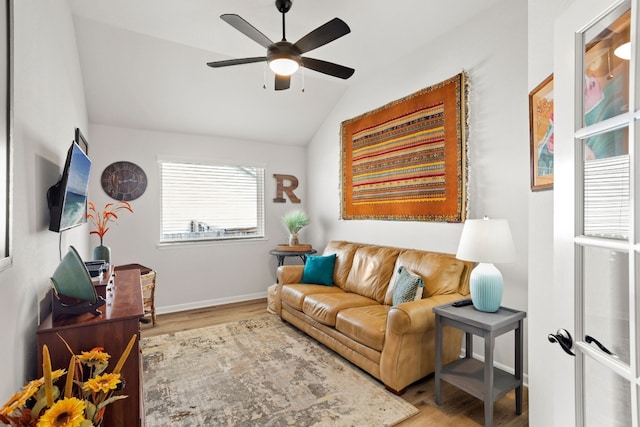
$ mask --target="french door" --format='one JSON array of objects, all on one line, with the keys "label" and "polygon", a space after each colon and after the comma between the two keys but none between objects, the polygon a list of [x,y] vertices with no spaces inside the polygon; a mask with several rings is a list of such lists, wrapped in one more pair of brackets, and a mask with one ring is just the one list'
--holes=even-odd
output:
[{"label": "french door", "polygon": [[554,292],[554,319],[573,339],[566,352],[558,351],[556,358],[565,369],[556,370],[555,392],[576,397],[566,410],[555,409],[554,425],[601,426],[639,426],[639,397],[640,239],[640,173],[638,169],[640,152],[637,52],[638,0],[577,0],[556,20],[554,40],[555,154],[556,165],[554,190]]}]

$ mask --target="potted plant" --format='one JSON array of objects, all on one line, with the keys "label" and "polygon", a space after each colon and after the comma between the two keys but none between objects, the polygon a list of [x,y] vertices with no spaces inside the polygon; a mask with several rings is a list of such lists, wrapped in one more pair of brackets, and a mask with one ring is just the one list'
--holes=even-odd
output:
[{"label": "potted plant", "polygon": [[288,213],[283,216],[282,221],[283,224],[289,233],[289,246],[295,246],[299,244],[298,235],[299,231],[310,223],[309,219],[307,215],[303,212],[298,210],[299,211],[293,211]]},{"label": "potted plant", "polygon": [[101,213],[99,212],[93,202],[89,201],[88,203],[89,211],[87,217],[96,229],[89,232],[100,237],[100,245],[93,249],[93,254],[94,260],[103,260],[108,263],[110,263],[111,255],[111,251],[109,247],[103,245],[103,239],[109,228],[108,226],[111,221],[115,222],[118,218],[117,211],[126,210],[133,213],[133,210],[129,202],[123,201],[116,203],[107,203]]}]

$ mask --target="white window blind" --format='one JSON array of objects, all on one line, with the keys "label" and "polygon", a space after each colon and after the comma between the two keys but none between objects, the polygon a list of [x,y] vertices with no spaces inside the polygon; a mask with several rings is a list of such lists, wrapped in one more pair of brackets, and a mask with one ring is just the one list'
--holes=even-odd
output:
[{"label": "white window blind", "polygon": [[586,161],[584,168],[584,235],[620,239],[625,239],[629,237],[630,178],[628,154],[611,157]]},{"label": "white window blind", "polygon": [[251,166],[218,165],[171,162],[161,162],[161,189],[162,219],[161,242],[173,242],[203,240],[222,240],[264,237],[264,168]]}]

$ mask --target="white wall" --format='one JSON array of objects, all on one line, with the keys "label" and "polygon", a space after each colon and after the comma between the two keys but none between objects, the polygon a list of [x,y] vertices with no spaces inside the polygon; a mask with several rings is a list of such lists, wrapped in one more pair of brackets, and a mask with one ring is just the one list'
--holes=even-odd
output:
[{"label": "white wall", "polygon": [[[559,326],[554,324],[554,317],[549,315],[547,302],[553,298],[553,270],[554,266],[553,237],[553,190],[530,192],[529,199],[529,306],[529,420],[531,425],[549,425],[553,415],[554,402],[561,401],[559,397],[555,396],[553,390],[543,386],[545,377],[549,375],[549,367],[553,365],[552,351],[560,351],[559,347],[551,346],[546,337],[550,333],[555,333]],[[553,72],[553,37],[554,19],[566,9],[573,0],[528,0],[528,89],[532,90]]]},{"label": "white wall", "polygon": [[4,402],[28,380],[36,376],[36,329],[39,322],[38,316],[39,304],[49,289],[49,278],[59,262],[58,247],[60,237],[64,254],[68,245],[73,245],[84,255],[89,245],[87,230],[84,226],[59,234],[48,231],[49,216],[46,201],[46,190],[57,181],[63,168],[67,149],[74,137],[74,128],[87,129],[87,116],[72,19],[65,1],[16,0],[14,4],[15,51],[14,56],[14,120],[13,165],[14,169],[13,190],[13,266],[0,273],[0,340],[4,344],[0,356],[0,401]]},{"label": "white wall", "polygon": [[[283,214],[293,209],[304,209],[306,204],[304,147],[268,144],[224,138],[138,130],[97,125],[90,125],[89,152],[94,163],[90,181],[90,198],[100,207],[110,200],[100,186],[100,177],[105,167],[116,161],[126,160],[141,166],[147,174],[148,186],[143,196],[131,202],[134,213],[124,212],[107,234],[104,241],[112,250],[112,263],[117,264],[138,263],[154,268],[158,273],[155,305],[160,313],[221,304],[266,296],[266,288],[275,282],[276,258],[268,254],[277,244],[287,242],[287,233],[280,221]],[[159,173],[158,159],[195,159],[263,164],[266,168],[265,183],[266,239],[259,241],[198,244],[175,247],[159,247],[160,220]],[[302,202],[294,205],[285,195],[286,203],[274,203],[276,184],[273,174],[288,174],[298,177],[299,186],[294,192]],[[91,243],[93,247],[99,244],[98,238],[94,236]],[[304,229],[300,234],[301,242],[305,242],[306,237]],[[287,263],[296,262],[289,257]]]},{"label": "white wall", "polygon": [[[499,265],[505,279],[504,306],[527,311],[528,211],[529,183],[527,73],[527,0],[507,0],[434,41],[427,42],[410,55],[379,71],[374,78],[350,88],[316,134],[308,147],[307,160],[310,199],[309,212],[313,221],[323,226],[313,228],[312,242],[322,248],[329,240],[339,239],[455,253],[463,224],[389,221],[340,221],[339,177],[340,173],[340,123],[344,121],[453,76],[465,69],[470,77],[469,193],[470,205],[469,219],[485,216],[508,219],[516,246],[517,262]],[[513,368],[513,333],[498,339],[496,362]],[[481,353],[483,348],[480,340],[473,349]],[[497,20],[498,15],[509,18]]]}]

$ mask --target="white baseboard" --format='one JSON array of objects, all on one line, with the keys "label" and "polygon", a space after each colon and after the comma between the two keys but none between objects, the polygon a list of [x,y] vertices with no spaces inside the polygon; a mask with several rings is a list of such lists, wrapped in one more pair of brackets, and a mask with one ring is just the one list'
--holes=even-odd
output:
[{"label": "white baseboard", "polygon": [[174,305],[170,306],[156,307],[157,314],[164,314],[177,312],[210,307],[232,303],[248,301],[267,297],[267,291],[252,294],[248,294],[231,297],[206,300],[192,303]]}]

